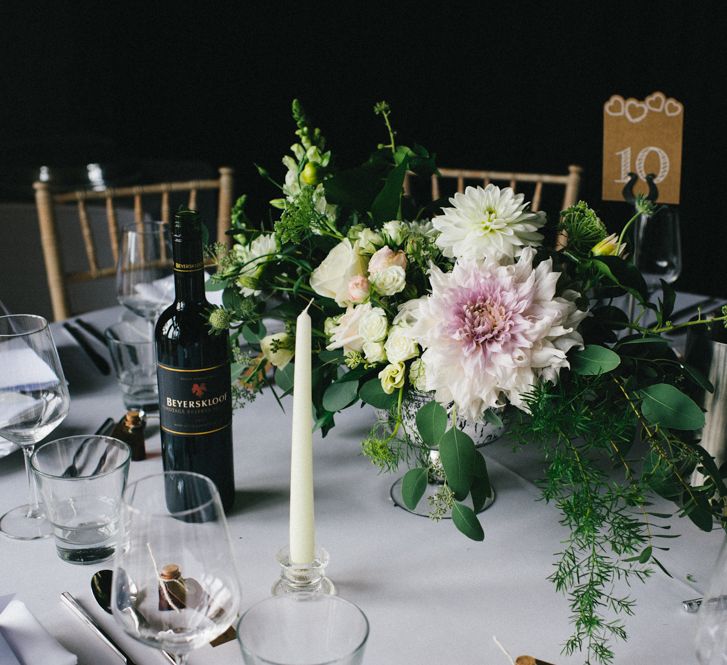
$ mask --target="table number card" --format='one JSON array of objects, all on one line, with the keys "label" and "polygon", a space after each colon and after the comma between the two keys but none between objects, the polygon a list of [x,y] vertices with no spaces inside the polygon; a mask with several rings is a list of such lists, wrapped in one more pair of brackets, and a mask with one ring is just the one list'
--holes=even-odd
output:
[{"label": "table number card", "polygon": [[629,179],[628,172],[638,173],[639,179],[634,188],[636,194],[649,192],[645,179],[648,173],[654,173],[659,193],[658,202],[663,203],[678,204],[680,199],[681,158],[684,109],[683,104],[661,92],[655,92],[642,101],[632,98],[625,99],[618,95],[613,95],[604,105],[603,176],[602,196],[604,200],[623,200],[622,189]]}]

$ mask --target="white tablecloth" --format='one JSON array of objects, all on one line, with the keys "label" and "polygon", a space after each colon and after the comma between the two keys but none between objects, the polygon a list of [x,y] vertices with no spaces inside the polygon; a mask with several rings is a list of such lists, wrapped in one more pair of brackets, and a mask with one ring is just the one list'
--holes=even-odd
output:
[{"label": "white tablecloth", "polygon": [[[371,409],[355,407],[336,417],[337,425],[325,439],[315,437],[316,519],[318,541],[332,555],[328,571],[342,596],[357,603],[370,618],[371,630],[365,661],[371,665],[505,665],[508,661],[492,640],[494,635],[513,655],[528,654],[559,665],[583,663],[582,657],[560,655],[561,646],[570,633],[568,603],[546,579],[566,534],[553,507],[538,501],[539,493],[533,482],[542,473],[536,451],[514,452],[505,438],[485,448],[497,501],[482,517],[486,538],[481,544],[466,540],[448,521],[437,524],[393,506],[388,491],[396,476],[379,474],[360,453],[360,443],[374,419]],[[274,555],[287,541],[290,414],[283,414],[271,396],[264,396],[234,415],[234,433],[237,500],[228,521],[244,595],[243,610],[267,595],[280,572]],[[702,595],[723,537],[721,533],[702,534],[687,520],[674,520],[673,531],[684,535],[667,543],[672,549],[659,557],[674,576],[672,580],[658,571],[645,585],[637,584],[630,592],[637,601],[636,616],[627,619],[628,642],[616,645],[616,663],[679,665],[695,662],[693,645],[696,619],[683,611],[680,601]],[[116,665],[118,658],[58,602],[61,591],[71,591],[140,664],[164,663],[157,653],[125,636],[95,603],[90,590],[91,574],[108,565],[72,566],[58,559],[52,540],[20,543],[0,537],[0,596],[15,592],[48,630],[85,665]],[[59,436],[92,432],[106,416],[121,417],[123,404],[113,378],[102,377],[64,330],[54,325],[54,334],[71,388],[71,413],[55,434]],[[27,494],[21,453],[0,460],[0,514],[20,503]],[[161,469],[158,429],[152,420],[147,429],[147,461],[131,463],[130,480]],[[206,647],[192,655],[190,664],[232,665],[243,662],[233,641],[217,648]],[[103,310],[87,317],[103,325],[118,319],[121,310]]]}]

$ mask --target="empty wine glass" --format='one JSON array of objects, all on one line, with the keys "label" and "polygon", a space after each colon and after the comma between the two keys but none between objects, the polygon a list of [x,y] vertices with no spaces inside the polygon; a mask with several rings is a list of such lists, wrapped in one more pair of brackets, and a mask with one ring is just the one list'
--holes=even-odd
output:
[{"label": "empty wine glass", "polygon": [[26,470],[30,491],[30,503],[7,512],[0,519],[0,532],[12,538],[28,540],[46,537],[51,534],[51,525],[47,522],[39,504],[37,489],[31,472],[30,459],[35,446],[59,425],[67,415],[70,403],[69,393],[55,345],[46,319],[35,315],[19,314],[0,317],[0,435],[21,447],[24,453]]},{"label": "empty wine glass", "polygon": [[643,215],[636,221],[634,236],[634,263],[644,277],[650,294],[658,290],[662,279],[669,284],[675,282],[681,273],[682,265],[679,215],[676,209],[664,206],[652,216]]},{"label": "empty wine glass", "polygon": [[170,653],[180,665],[186,664],[189,653],[218,636],[234,623],[242,600],[225,519],[217,488],[207,477],[195,473],[171,471],[146,477],[128,486],[124,493],[121,518],[122,532],[115,559],[111,603],[114,617],[129,635],[142,642]]},{"label": "empty wine glass", "polygon": [[174,285],[172,277],[171,243],[168,225],[162,222],[144,222],[129,225],[122,228],[117,271],[117,293],[118,301],[136,315],[145,319],[149,325],[150,337],[155,322],[161,312],[174,300]]}]

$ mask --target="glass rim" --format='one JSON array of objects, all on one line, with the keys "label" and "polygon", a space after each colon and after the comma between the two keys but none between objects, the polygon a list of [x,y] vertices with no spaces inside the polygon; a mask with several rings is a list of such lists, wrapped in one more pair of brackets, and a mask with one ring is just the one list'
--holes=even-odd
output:
[{"label": "glass rim", "polygon": [[[142,477],[129,484],[127,484],[122,495],[122,501],[124,508],[136,514],[143,514],[153,517],[179,517],[189,515],[205,509],[216,501],[221,504],[217,487],[211,479],[204,475],[199,473],[187,471],[161,471],[163,472],[152,473]],[[203,503],[195,507],[179,511],[171,511],[159,512],[143,510],[131,505],[127,499],[127,495],[138,485],[153,478],[163,478],[174,475],[180,475],[188,477],[194,477],[203,480],[212,490],[210,498]],[[223,516],[225,511],[221,511]]]},{"label": "glass rim", "polygon": [[[129,465],[131,460],[131,448],[127,443],[117,438],[106,435],[94,434],[85,434],[83,435],[72,435],[51,440],[41,444],[36,447],[31,456],[30,462],[33,472],[38,475],[50,479],[66,481],[87,481],[91,479],[103,478],[118,471],[124,467]],[[118,444],[126,454],[125,458],[118,463],[115,467],[104,472],[88,476],[65,477],[38,469],[35,462],[37,457],[41,450],[52,445],[74,439],[103,439]]]},{"label": "glass rim", "polygon": [[104,335],[107,344],[111,345],[130,346],[140,346],[155,345],[155,339],[143,340],[126,340],[111,336],[109,332],[113,325],[104,330]]},{"label": "glass rim", "polygon": [[24,319],[39,321],[39,327],[29,330],[19,332],[7,333],[0,332],[0,339],[5,338],[16,338],[39,333],[49,328],[49,321],[43,316],[34,314],[8,314],[0,316],[0,323],[4,320],[17,319],[19,320]]},{"label": "glass rim", "polygon": [[[341,603],[355,609],[360,617],[364,619],[364,627],[363,636],[353,649],[337,656],[333,659],[319,662],[314,665],[334,665],[344,659],[349,658],[362,650],[366,645],[370,632],[370,622],[364,611],[355,603],[337,595],[316,594],[311,592],[304,598],[294,599],[295,593],[276,596],[269,596],[255,603],[244,612],[236,624],[237,634],[237,640],[241,647],[253,654],[262,663],[269,665],[286,665],[262,656],[255,652],[251,651],[241,637],[240,627],[245,618],[253,611],[261,606],[276,602],[285,602],[286,600],[296,602],[316,602],[316,599],[323,599],[327,602]],[[301,592],[301,596],[306,592]]]}]

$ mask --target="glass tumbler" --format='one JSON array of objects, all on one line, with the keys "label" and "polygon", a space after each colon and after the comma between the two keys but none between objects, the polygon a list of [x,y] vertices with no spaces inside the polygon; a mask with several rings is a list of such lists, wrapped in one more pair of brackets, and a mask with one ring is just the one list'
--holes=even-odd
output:
[{"label": "glass tumbler", "polygon": [[251,607],[242,617],[238,625],[238,638],[245,665],[360,665],[363,661],[364,651],[369,632],[369,625],[365,614],[356,605],[338,596],[302,593],[270,597]]},{"label": "glass tumbler", "polygon": [[51,524],[58,554],[62,560],[76,564],[90,564],[105,560],[113,555],[118,534],[121,499],[126,482],[131,454],[127,444],[114,438],[98,435],[80,435],[53,440],[37,448],[30,461],[45,505],[47,518]]}]

